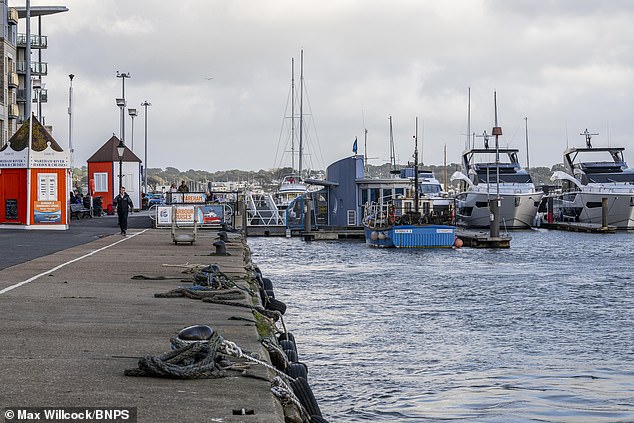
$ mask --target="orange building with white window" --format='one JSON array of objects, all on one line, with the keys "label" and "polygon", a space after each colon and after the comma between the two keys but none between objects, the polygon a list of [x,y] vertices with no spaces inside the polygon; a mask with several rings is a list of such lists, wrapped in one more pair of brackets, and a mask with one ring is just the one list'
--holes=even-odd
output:
[{"label": "orange building with white window", "polygon": [[[101,196],[104,210],[108,210],[108,206],[112,205],[114,198],[119,192],[119,159],[117,149],[120,140],[114,135],[104,144],[87,160],[88,164],[88,176],[90,191],[94,197]],[[122,184],[125,188],[133,203],[135,209],[141,209],[141,160],[129,149],[125,147],[122,159]]]},{"label": "orange building with white window", "polygon": [[68,229],[69,211],[70,170],[68,153],[62,149],[52,136],[40,123],[36,118],[32,116],[32,124],[28,119],[0,150],[0,228],[49,229]]}]

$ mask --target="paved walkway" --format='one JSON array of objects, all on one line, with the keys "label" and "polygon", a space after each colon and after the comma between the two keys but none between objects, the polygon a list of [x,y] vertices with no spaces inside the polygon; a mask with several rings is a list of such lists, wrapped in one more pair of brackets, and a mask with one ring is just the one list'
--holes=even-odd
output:
[{"label": "paved walkway", "polygon": [[[42,406],[71,407],[121,406],[138,407],[138,422],[284,422],[282,408],[271,393],[269,382],[231,372],[224,379],[178,380],[123,376],[124,369],[137,368],[138,357],[169,351],[169,338],[184,327],[194,324],[209,324],[225,338],[235,342],[244,349],[268,356],[258,341],[255,325],[245,320],[228,320],[232,317],[252,320],[253,316],[248,309],[208,303],[185,298],[154,298],[154,293],[165,292],[177,287],[180,280],[131,280],[132,275],[188,276],[180,273],[182,269],[162,265],[203,264],[218,263],[224,273],[234,276],[245,275],[242,242],[227,244],[231,256],[221,257],[208,256],[214,249],[215,231],[202,232],[194,245],[173,245],[169,231],[154,229],[131,229],[126,237],[112,235],[4,269],[0,274],[0,409],[9,406]],[[256,415],[238,416],[232,410],[253,409]],[[248,371],[259,376],[267,376],[267,370],[257,366]]]}]

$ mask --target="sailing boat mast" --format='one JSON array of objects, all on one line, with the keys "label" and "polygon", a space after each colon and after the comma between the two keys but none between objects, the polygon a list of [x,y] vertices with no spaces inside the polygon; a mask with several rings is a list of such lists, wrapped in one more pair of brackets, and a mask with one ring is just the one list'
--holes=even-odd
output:
[{"label": "sailing boat mast", "polygon": [[418,132],[418,117],[416,117],[415,124],[415,134],[414,138],[415,142],[414,157],[414,201],[416,217],[418,220],[419,210],[419,197],[418,190],[419,182],[418,159],[418,142],[417,138]]},{"label": "sailing boat mast", "polygon": [[294,108],[295,102],[295,89],[294,66],[294,58],[292,58],[291,73],[292,73],[291,86],[291,148],[292,170],[292,174],[295,170],[295,120]]},{"label": "sailing boat mast", "polygon": [[391,169],[392,171],[396,171],[396,166],[395,149],[393,137],[392,117],[390,114],[389,119],[389,126],[390,148],[390,157]]},{"label": "sailing boat mast", "polygon": [[302,165],[303,155],[303,86],[304,82],[303,71],[303,48],[300,55],[300,100],[299,123],[299,155],[298,159],[299,167],[299,176],[301,179],[303,169]]}]

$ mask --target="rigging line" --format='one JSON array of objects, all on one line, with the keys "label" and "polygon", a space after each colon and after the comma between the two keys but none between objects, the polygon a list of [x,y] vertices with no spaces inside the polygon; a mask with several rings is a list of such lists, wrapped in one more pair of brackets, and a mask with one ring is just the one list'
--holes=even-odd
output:
[{"label": "rigging line", "polygon": [[[280,147],[285,129],[286,125],[286,119],[288,110],[289,102],[289,97],[291,97],[292,87],[289,87],[289,91],[287,95],[287,100],[284,109],[283,117],[282,122],[279,133],[274,162],[274,168],[278,167],[278,163],[281,168],[281,163],[283,159],[284,154],[283,153],[286,148],[288,144],[288,138],[283,148],[281,155],[280,154]],[[277,160],[279,154],[280,159],[279,164]]]},{"label": "rigging line", "polygon": [[[308,111],[309,111],[308,116],[310,116],[310,120],[306,120],[312,124],[313,131],[317,142],[317,148],[319,152],[319,158],[321,161],[321,168],[325,168],[324,165],[325,162],[321,148],[321,145],[318,133],[317,133],[314,115],[313,116],[312,110],[312,106],[310,102],[310,97],[306,83],[306,81],[304,81],[305,102],[307,103]],[[306,131],[305,130],[306,134],[310,131]]]}]

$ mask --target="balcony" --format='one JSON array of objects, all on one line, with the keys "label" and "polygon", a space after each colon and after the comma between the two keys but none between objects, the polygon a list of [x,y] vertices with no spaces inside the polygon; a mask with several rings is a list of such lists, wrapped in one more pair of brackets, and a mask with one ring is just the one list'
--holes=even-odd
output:
[{"label": "balcony", "polygon": [[[47,89],[40,89],[39,92],[39,98],[40,96],[39,102],[42,103],[47,103]],[[35,96],[33,96],[33,100],[32,98],[33,103],[38,103],[38,98]]]},{"label": "balcony", "polygon": [[[31,76],[43,76],[47,75],[47,62],[31,62]],[[17,61],[16,64],[16,69],[19,74],[26,74],[26,61]]]},{"label": "balcony", "polygon": [[9,72],[7,78],[9,88],[15,88],[19,86],[19,81],[18,74],[14,72]]},{"label": "balcony", "polygon": [[[35,34],[31,34],[30,38],[31,40],[31,48],[36,49],[47,49],[47,36],[44,36]],[[27,39],[26,34],[22,33],[17,34],[16,45],[18,47],[26,48]]]},{"label": "balcony", "polygon": [[18,118],[19,114],[19,108],[17,104],[9,104],[7,107],[7,113],[9,118],[12,119]]},{"label": "balcony", "polygon": [[[16,95],[16,101],[19,103],[25,103],[26,101],[26,90],[24,89],[18,89]],[[41,89],[40,92],[40,102],[43,103],[47,103],[47,89]],[[32,101],[33,103],[37,103],[37,99],[34,94],[32,97]]]},{"label": "balcony", "polygon": [[18,11],[14,8],[10,8],[9,7],[7,16],[9,25],[17,25],[18,23],[19,16],[18,15]]}]

